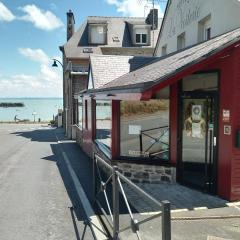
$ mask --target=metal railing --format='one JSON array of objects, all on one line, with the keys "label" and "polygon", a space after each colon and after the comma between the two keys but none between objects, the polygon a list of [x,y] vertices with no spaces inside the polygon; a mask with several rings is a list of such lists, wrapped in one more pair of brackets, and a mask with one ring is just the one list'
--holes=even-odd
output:
[{"label": "metal railing", "polygon": [[[166,153],[164,152],[169,152],[169,143],[162,140],[164,136],[168,133],[169,133],[169,126],[163,126],[161,127],[148,129],[146,130],[141,130],[140,135],[139,133],[139,138],[140,152],[142,153],[149,153],[150,158],[151,157],[156,155]],[[143,138],[144,136],[151,139],[152,141],[152,143],[145,149],[144,150],[143,142]],[[158,151],[151,153],[148,152],[152,151],[151,150],[156,144],[160,144],[166,147]],[[152,131],[156,131],[154,130],[159,130],[159,136],[153,136],[149,133]]]},{"label": "metal railing", "polygon": [[[121,239],[120,238],[119,234],[127,230],[131,229],[134,234],[136,234],[137,238],[141,240],[140,228],[139,227],[143,224],[156,218],[161,217],[162,229],[162,240],[171,240],[171,223],[170,202],[166,201],[160,202],[151,196],[119,172],[117,166],[112,166],[105,161],[99,156],[95,153],[94,158],[93,176],[94,180],[94,190],[95,202],[106,220],[112,231],[112,236],[113,240]],[[147,200],[153,202],[157,207],[158,205],[160,211],[158,213],[143,220],[138,221],[134,216],[130,205],[128,199],[126,195],[123,187],[123,183],[127,184],[130,188],[136,192],[142,197]],[[119,206],[121,200],[124,203],[126,207],[131,220],[129,226],[121,228],[119,222],[120,224],[120,215]],[[104,168],[104,173],[108,172],[107,176],[103,176],[103,172],[100,171]],[[107,187],[111,188],[111,194],[107,191]],[[105,204],[101,204],[101,200],[105,200]],[[100,195],[102,198],[100,201]]]}]

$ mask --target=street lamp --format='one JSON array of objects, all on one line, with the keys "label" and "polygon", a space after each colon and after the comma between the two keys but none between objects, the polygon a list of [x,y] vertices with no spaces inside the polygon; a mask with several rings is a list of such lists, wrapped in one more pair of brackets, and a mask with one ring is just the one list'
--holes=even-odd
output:
[{"label": "street lamp", "polygon": [[59,60],[55,59],[52,59],[53,61],[52,67],[58,67],[57,61],[62,67],[63,69],[63,65]]}]

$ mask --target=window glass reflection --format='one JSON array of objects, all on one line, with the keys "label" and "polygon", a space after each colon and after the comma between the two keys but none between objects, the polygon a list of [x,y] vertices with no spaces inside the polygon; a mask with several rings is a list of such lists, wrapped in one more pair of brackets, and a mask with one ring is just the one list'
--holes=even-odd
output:
[{"label": "window glass reflection", "polygon": [[156,99],[158,100],[142,101],[121,101],[121,116],[120,121],[121,133],[120,140],[121,156],[138,157],[145,157],[169,160],[169,99]]},{"label": "window glass reflection", "polygon": [[98,100],[96,102],[96,140],[100,143],[102,144],[110,150],[111,144],[111,103],[110,101]]}]

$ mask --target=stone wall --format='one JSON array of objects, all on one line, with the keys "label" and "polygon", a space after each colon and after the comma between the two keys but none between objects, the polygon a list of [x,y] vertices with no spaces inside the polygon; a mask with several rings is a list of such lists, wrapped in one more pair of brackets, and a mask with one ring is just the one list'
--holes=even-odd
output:
[{"label": "stone wall", "polygon": [[176,168],[171,166],[167,166],[149,165],[143,164],[123,163],[117,162],[117,164],[122,173],[132,181],[136,183],[151,183],[155,184],[163,182],[173,183],[176,182]]},{"label": "stone wall", "polygon": [[[114,161],[113,165],[117,165],[121,173],[135,183],[151,183],[156,184],[165,182],[170,183],[175,183],[176,181],[176,168],[172,166],[167,166],[161,165],[163,166],[156,165],[142,164],[128,163],[120,162],[123,160],[117,160],[119,161]],[[109,159],[102,152],[96,144],[95,145],[94,143],[93,152],[97,153],[100,157],[109,163]]]}]

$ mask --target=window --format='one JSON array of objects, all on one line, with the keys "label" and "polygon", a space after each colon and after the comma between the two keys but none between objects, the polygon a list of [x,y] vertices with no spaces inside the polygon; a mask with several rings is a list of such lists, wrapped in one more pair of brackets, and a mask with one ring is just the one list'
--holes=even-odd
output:
[{"label": "window", "polygon": [[168,55],[167,54],[167,45],[164,45],[162,48],[162,56]]},{"label": "window", "polygon": [[92,44],[106,44],[106,36],[107,38],[106,34],[107,30],[106,32],[106,25],[92,24],[90,24],[89,27],[89,41],[90,39],[89,43]]},{"label": "window", "polygon": [[136,34],[136,43],[141,43],[141,34]]},{"label": "window", "polygon": [[147,42],[147,34],[136,34],[136,43],[139,44],[146,44]]},{"label": "window", "polygon": [[97,100],[96,103],[96,141],[101,144],[100,145],[104,147],[105,149],[110,150],[111,146],[111,124],[112,126],[111,117],[112,113],[111,106],[111,101],[103,100]]},{"label": "window", "polygon": [[155,159],[159,159],[167,161],[169,158],[169,99],[153,99],[149,101],[121,101],[121,110],[120,125],[121,129],[120,144],[120,153],[122,157],[139,157]]},{"label": "window", "polygon": [[211,38],[211,28],[209,27],[205,29],[205,40],[210,40]]},{"label": "window", "polygon": [[204,18],[200,21],[199,20],[198,27],[198,38],[199,42],[206,41],[210,39],[211,39],[211,15],[208,15],[208,16]]},{"label": "window", "polygon": [[180,50],[185,48],[185,33],[180,34],[177,38],[177,50]]},{"label": "window", "polygon": [[216,73],[201,73],[197,74],[193,74],[188,76],[183,79],[182,84],[183,91],[213,91],[218,89],[218,74]]},{"label": "window", "polygon": [[82,97],[78,97],[78,125],[81,130],[83,126],[83,104],[82,104],[83,102]]},{"label": "window", "polygon": [[142,43],[147,43],[147,35],[146,34],[142,34]]}]

